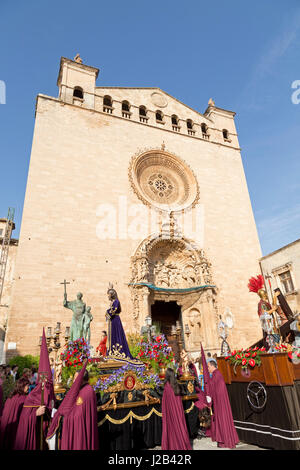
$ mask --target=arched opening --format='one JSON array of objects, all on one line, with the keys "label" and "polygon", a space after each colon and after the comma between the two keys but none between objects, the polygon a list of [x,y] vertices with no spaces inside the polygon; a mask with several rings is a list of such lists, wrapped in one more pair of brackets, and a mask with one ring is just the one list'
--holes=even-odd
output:
[{"label": "arched opening", "polygon": [[207,125],[204,123],[201,124],[202,138],[207,139],[209,138],[208,129]]},{"label": "arched opening", "polygon": [[222,132],[224,141],[225,140],[226,141],[230,141],[229,137],[229,133],[227,129],[223,129]]},{"label": "arched opening", "polygon": [[193,128],[193,124],[192,120],[188,119],[187,122],[187,128],[192,130]]},{"label": "arched opening", "polygon": [[103,111],[108,113],[112,114],[113,109],[112,105],[113,103],[112,99],[109,95],[105,95],[103,99]]},{"label": "arched opening", "polygon": [[82,87],[76,86],[73,91],[73,97],[77,98],[82,99],[84,98],[83,91]]},{"label": "arched opening", "polygon": [[123,101],[122,104],[122,111],[129,112],[130,110],[130,105],[128,101]]},{"label": "arched opening", "polygon": [[171,117],[172,129],[173,131],[177,131],[177,133],[180,129],[179,124],[179,120],[177,116],[176,115],[172,115]]},{"label": "arched opening", "polygon": [[162,123],[163,121],[163,114],[162,112],[158,110],[157,112],[156,110],[156,121]]},{"label": "arched opening", "polygon": [[147,110],[145,106],[141,105],[139,108],[139,116],[140,122],[147,122],[148,119],[147,114]]},{"label": "arched opening", "polygon": [[178,117],[176,115],[172,115],[171,118],[172,124],[178,126]]},{"label": "arched opening", "polygon": [[189,118],[186,122],[188,134],[191,135],[195,135],[194,124],[192,120],[190,119]]},{"label": "arched opening", "polygon": [[147,116],[147,111],[145,106],[141,105],[139,108],[139,115],[145,117]]},{"label": "arched opening", "polygon": [[130,106],[129,102],[125,100],[123,101],[122,102],[122,117],[126,118],[130,118],[131,117]]},{"label": "arched opening", "polygon": [[[151,310],[152,324],[156,327],[158,332],[164,334],[175,355],[177,361],[179,361],[179,355],[180,349],[178,339],[172,332],[172,331],[179,323],[181,327],[181,333],[183,329],[182,327],[182,323],[181,306],[175,301],[168,301],[170,302],[155,300],[154,304],[151,305]],[[181,334],[181,341],[184,347],[184,336],[185,335]]]}]

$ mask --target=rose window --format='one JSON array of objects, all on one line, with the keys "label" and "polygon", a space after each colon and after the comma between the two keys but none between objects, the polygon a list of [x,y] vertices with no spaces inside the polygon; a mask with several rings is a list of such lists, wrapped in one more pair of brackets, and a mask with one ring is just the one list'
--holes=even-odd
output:
[{"label": "rose window", "polygon": [[189,167],[177,157],[164,151],[153,150],[140,155],[132,159],[130,170],[131,182],[136,193],[143,202],[157,207],[163,210],[181,210],[186,207],[188,207],[196,201],[198,197],[198,185],[195,176]]}]

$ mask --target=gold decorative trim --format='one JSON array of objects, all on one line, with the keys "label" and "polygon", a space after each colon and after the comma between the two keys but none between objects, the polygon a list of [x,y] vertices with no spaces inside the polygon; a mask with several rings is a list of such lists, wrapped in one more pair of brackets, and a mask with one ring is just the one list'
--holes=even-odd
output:
[{"label": "gold decorative trim", "polygon": [[[157,416],[162,417],[162,413],[157,410],[153,407],[152,408],[146,415],[141,416],[137,415],[131,410],[129,412],[124,418],[118,420],[111,417],[110,415],[106,414],[104,418],[99,422],[98,423],[98,427],[102,426],[107,420],[113,424],[123,424],[129,419],[130,419],[132,423],[132,419],[136,419],[139,421],[143,421],[149,419],[152,415],[154,412]],[[186,410],[184,411],[186,415],[187,414],[191,412],[195,406],[193,401],[191,406]],[[140,405],[144,405],[146,403],[138,402]],[[129,405],[133,407],[133,403]]]},{"label": "gold decorative trim", "polygon": [[194,390],[194,386],[192,382],[190,381],[189,380],[187,387],[187,388],[190,393],[191,394],[192,394]]}]

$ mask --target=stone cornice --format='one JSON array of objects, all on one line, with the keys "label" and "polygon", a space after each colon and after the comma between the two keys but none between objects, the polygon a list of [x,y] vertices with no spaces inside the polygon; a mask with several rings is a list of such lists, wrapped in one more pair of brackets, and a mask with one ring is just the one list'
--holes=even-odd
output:
[{"label": "stone cornice", "polygon": [[134,120],[130,119],[126,119],[121,116],[118,116],[114,114],[110,114],[91,108],[82,107],[69,103],[63,101],[58,98],[56,98],[42,94],[38,94],[36,99],[36,103],[35,112],[37,112],[37,106],[38,98],[42,98],[48,100],[53,101],[63,106],[69,106],[81,111],[86,111],[103,115],[109,118],[119,119],[128,123],[144,126],[161,131],[164,131],[184,138],[193,139],[204,142],[208,144],[211,144],[228,148],[241,152],[241,148],[228,144],[224,144],[221,142],[216,142],[211,140],[207,140],[200,137],[186,134],[180,133],[175,132],[170,129],[162,128],[147,123],[147,124]]},{"label": "stone cornice", "polygon": [[210,105],[209,105],[206,110],[204,114],[205,117],[207,115],[205,114],[211,113],[215,111],[219,112],[217,113],[220,114],[221,114],[233,117],[237,114],[234,111],[226,110],[225,109]]}]

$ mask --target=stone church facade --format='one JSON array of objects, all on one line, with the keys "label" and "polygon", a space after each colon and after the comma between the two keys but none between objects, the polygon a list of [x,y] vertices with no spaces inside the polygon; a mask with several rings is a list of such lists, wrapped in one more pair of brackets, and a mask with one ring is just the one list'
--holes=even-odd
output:
[{"label": "stone church facade", "polygon": [[58,82],[59,98],[39,94],[36,103],[36,116],[31,156],[6,340],[7,355],[38,353],[38,341],[43,327],[54,326],[59,320],[63,328],[71,324],[71,312],[63,307],[63,280],[67,279],[68,300],[75,299],[77,292],[83,292],[83,300],[92,308],[91,343],[97,347],[101,330],[106,329],[105,312],[108,307],[107,290],[109,282],[113,283],[122,305],[122,320],[126,333],[140,331],[148,314],[158,326],[170,329],[173,324],[181,324],[185,348],[195,354],[199,352],[201,341],[206,350],[219,353],[220,343],[217,328],[220,315],[230,312],[235,324],[228,337],[231,347],[247,347],[260,338],[261,332],[257,314],[257,299],[248,292],[247,284],[250,277],[259,273],[260,246],[245,177],[233,112],[219,108],[210,100],[206,111],[201,114],[158,88],[96,87],[99,69],[83,64],[79,58],[73,60],[61,58]]}]

